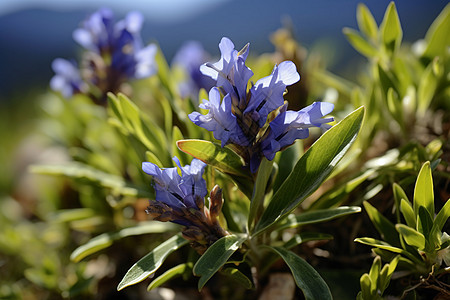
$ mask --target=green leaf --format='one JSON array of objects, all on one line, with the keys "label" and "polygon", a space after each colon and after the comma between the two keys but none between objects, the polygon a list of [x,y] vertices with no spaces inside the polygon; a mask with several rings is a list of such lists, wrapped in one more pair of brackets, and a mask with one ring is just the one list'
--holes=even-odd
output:
[{"label": "green leaf", "polygon": [[427,43],[427,46],[423,55],[431,59],[438,56],[444,56],[450,43],[450,36],[449,32],[450,24],[450,5],[447,4],[446,6],[439,15],[433,22],[426,34],[425,39]]},{"label": "green leaf", "polygon": [[286,222],[282,223],[276,230],[282,230],[288,228],[292,228],[304,225],[317,223],[324,222],[347,215],[360,212],[362,208],[355,206],[341,206],[343,207],[316,210],[304,212],[297,216],[291,214],[286,218]]},{"label": "green leaf", "polygon": [[178,277],[182,275],[191,269],[192,269],[192,263],[183,263],[172,268],[163,273],[163,274],[152,280],[152,282],[148,285],[147,290],[148,291],[160,286],[166,282],[174,278]]},{"label": "green leaf", "polygon": [[441,231],[444,225],[450,216],[450,199],[447,199],[447,200],[444,205],[441,209],[436,216],[434,220],[434,226],[435,226],[437,230]]},{"label": "green leaf", "polygon": [[262,210],[264,205],[264,201],[266,193],[266,186],[272,172],[273,162],[269,161],[265,158],[263,158],[259,167],[258,172],[255,183],[252,197],[250,205],[250,210],[248,216],[248,227],[251,231],[253,227],[253,223],[254,219],[258,217]]},{"label": "green leaf", "polygon": [[418,106],[417,110],[420,117],[423,117],[426,111],[429,110],[432,100],[436,92],[439,82],[440,78],[440,74],[436,74],[433,69],[435,64],[439,67],[443,67],[439,60],[435,60],[429,64],[422,74],[417,91]]},{"label": "green leaf", "polygon": [[389,264],[384,265],[380,273],[378,286],[382,293],[385,291],[389,284],[391,278],[394,272],[401,257],[400,255],[396,255],[395,258],[391,260]]},{"label": "green leaf", "polygon": [[231,267],[224,267],[220,272],[220,274],[222,274],[226,276],[236,282],[240,284],[247,289],[253,289],[254,285],[252,281],[244,274],[239,270],[237,268]]},{"label": "green leaf", "polygon": [[153,250],[141,259],[130,268],[122,280],[119,284],[117,288],[118,291],[124,288],[135,284],[140,282],[144,280],[152,274],[158,269],[169,254],[183,246],[189,242],[180,236],[182,235],[175,235],[158,246]]},{"label": "green leaf", "polygon": [[434,208],[434,201],[433,182],[431,173],[430,162],[424,163],[419,173],[415,187],[414,194],[414,201],[413,205],[416,218],[418,215],[420,205],[427,209],[427,210],[431,217],[435,215]]},{"label": "green leaf", "polygon": [[274,252],[281,256],[286,263],[290,269],[294,277],[294,279],[297,285],[302,291],[306,300],[315,299],[319,300],[332,299],[332,296],[329,288],[325,282],[316,270],[303,259],[292,252],[280,247],[263,246],[270,249]]},{"label": "green leaf", "polygon": [[183,165],[190,164],[191,160],[191,158],[185,153],[179,150],[177,146],[177,141],[182,140],[184,139],[183,135],[181,131],[178,126],[173,126],[172,139],[172,155],[176,156],[179,158],[181,165]]},{"label": "green leaf", "polygon": [[121,195],[141,197],[148,197],[152,195],[145,190],[125,181],[122,177],[110,174],[81,163],[75,162],[72,162],[59,165],[54,164],[44,165],[34,165],[29,168],[31,172],[45,175],[60,176],[64,176],[84,182],[87,182],[94,185],[110,188],[113,192]]},{"label": "green leaf", "polygon": [[386,11],[382,22],[380,26],[380,30],[383,42],[389,50],[393,50],[400,45],[402,37],[402,30],[400,22],[394,2],[392,1],[389,5]]},{"label": "green leaf", "polygon": [[312,232],[301,232],[303,233],[296,234],[282,246],[286,249],[289,249],[296,246],[309,241],[329,240],[333,240],[333,236],[329,234],[320,233]]},{"label": "green leaf", "polygon": [[364,244],[374,247],[389,251],[394,253],[398,253],[403,255],[415,262],[421,263],[414,255],[400,248],[396,247],[393,246],[383,241],[378,240],[373,238],[363,237],[365,238],[356,238],[355,241]]},{"label": "green leaf", "polygon": [[378,282],[381,269],[381,258],[380,256],[376,256],[370,269],[369,273],[369,277],[372,284],[371,285],[370,291],[372,295],[376,295],[378,286],[377,287],[377,282]]},{"label": "green leaf", "polygon": [[350,147],[356,138],[364,115],[364,108],[360,107],[322,135],[308,150],[299,160],[294,169],[286,180],[272,198],[256,227],[256,231],[261,232],[266,228],[272,225],[280,220],[299,205],[305,198],[315,191],[331,172],[335,166]]},{"label": "green leaf", "polygon": [[396,224],[396,226],[395,226],[397,230],[402,236],[408,245],[412,246],[418,249],[419,250],[424,250],[425,248],[425,239],[424,235],[412,228],[406,225],[402,224]]},{"label": "green leaf", "polygon": [[372,291],[372,285],[373,285],[369,276],[370,275],[366,273],[362,275],[360,279],[361,295],[362,295],[361,299],[365,300],[367,299],[371,299],[373,298]]},{"label": "green leaf", "polygon": [[353,47],[354,48],[363,55],[369,58],[374,57],[377,55],[377,49],[361,36],[356,30],[349,28],[344,28],[343,31],[347,39]]},{"label": "green leaf", "polygon": [[191,139],[193,140],[182,140],[177,142],[177,145],[180,150],[216,168],[222,172],[229,175],[231,179],[235,182],[239,189],[250,199],[251,199],[253,191],[253,180],[249,170],[244,168],[243,162],[240,156],[230,149],[226,147],[223,148],[218,144],[212,142],[201,140]]},{"label": "green leaf", "polygon": [[80,246],[73,251],[70,257],[71,261],[78,262],[84,258],[103,249],[107,248],[112,245],[114,241],[121,239],[125,237],[153,233],[161,233],[177,229],[177,226],[169,223],[164,223],[152,221],[144,222],[136,226],[125,228],[116,232],[110,233],[105,233],[95,237],[88,241],[87,243]]},{"label": "green leaf", "polygon": [[403,199],[408,200],[408,198],[406,194],[402,188],[401,187],[401,186],[396,183],[393,183],[393,189],[394,199],[397,216],[397,222],[400,223],[399,212],[400,214],[401,206],[401,200]]},{"label": "green leaf", "polygon": [[201,290],[206,283],[227,261],[236,250],[238,250],[241,245],[247,238],[245,235],[229,235],[223,237],[215,242],[213,245],[211,245],[195,264],[193,270],[194,275],[200,276],[198,285],[198,289]]},{"label": "green leaf", "polygon": [[423,207],[420,207],[419,210],[418,220],[416,229],[426,237],[428,237],[429,236],[433,225],[433,221],[427,210]]},{"label": "green leaf", "polygon": [[400,205],[400,209],[403,215],[408,226],[412,228],[416,228],[416,220],[413,208],[408,200],[402,199]]},{"label": "green leaf", "polygon": [[385,241],[391,245],[399,247],[401,245],[397,231],[396,232],[395,226],[374,207],[368,202],[364,200],[363,204],[366,211],[369,217],[377,230]]},{"label": "green leaf", "polygon": [[191,139],[193,140],[181,140],[177,142],[177,145],[180,150],[212,166],[225,173],[251,178],[250,173],[246,170],[244,168],[243,162],[240,156],[231,150],[225,147],[223,148],[218,144],[208,141]]},{"label": "green leaf", "polygon": [[359,3],[357,7],[357,20],[358,26],[360,30],[363,34],[369,38],[374,41],[377,39],[378,33],[378,29],[377,25],[373,16],[365,4],[361,3]]}]

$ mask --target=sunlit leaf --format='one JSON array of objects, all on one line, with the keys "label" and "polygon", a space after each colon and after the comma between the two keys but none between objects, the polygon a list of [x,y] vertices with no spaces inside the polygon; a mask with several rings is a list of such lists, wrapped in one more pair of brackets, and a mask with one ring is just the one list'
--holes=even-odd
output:
[{"label": "sunlit leaf", "polygon": [[191,269],[192,269],[192,263],[184,263],[171,268],[156,278],[152,280],[152,282],[148,285],[147,290],[149,291],[155,288],[160,286],[166,282],[174,278],[178,277],[182,275]]},{"label": "sunlit leaf", "polygon": [[388,49],[393,50],[398,47],[401,41],[402,37],[402,30],[400,22],[394,2],[392,1],[389,5],[386,11],[382,22],[380,26],[380,30],[384,44],[386,45]]},{"label": "sunlit leaf", "polygon": [[446,5],[445,7],[439,15],[433,22],[426,34],[425,39],[427,43],[427,47],[423,55],[427,57],[432,58],[438,56],[443,56],[447,50],[448,46],[450,43],[450,36],[449,32],[450,24],[450,5]]},{"label": "sunlit leaf", "polygon": [[432,216],[434,216],[434,201],[433,182],[431,173],[430,162],[423,163],[423,165],[419,173],[415,187],[414,194],[414,201],[413,206],[415,215],[418,216],[419,211],[419,207],[422,206],[427,209],[428,213]]},{"label": "sunlit leaf", "polygon": [[317,223],[329,221],[343,216],[351,214],[360,212],[361,208],[357,206],[353,206],[349,207],[345,206],[341,206],[343,207],[324,209],[303,212],[297,216],[292,214],[287,217],[285,222],[279,225],[281,226],[276,229],[279,230],[296,227],[304,225]]},{"label": "sunlit leaf", "polygon": [[377,39],[378,33],[378,29],[377,25],[373,16],[365,4],[361,3],[359,3],[357,7],[357,18],[358,26],[360,30],[363,34],[369,38],[374,41]]},{"label": "sunlit leaf", "polygon": [[343,32],[352,46],[359,52],[363,55],[369,58],[374,57],[377,55],[377,49],[361,36],[356,30],[349,28],[345,28],[344,27]]},{"label": "sunlit leaf", "polygon": [[395,226],[374,207],[368,202],[364,200],[363,204],[366,211],[370,219],[374,225],[377,230],[385,241],[394,246],[398,247],[401,245],[397,231],[396,232]]},{"label": "sunlit leaf", "polygon": [[416,228],[416,219],[413,208],[408,200],[402,199],[400,205],[400,210],[402,213],[408,226],[413,227],[411,228]]},{"label": "sunlit leaf", "polygon": [[412,228],[403,224],[396,224],[396,226],[395,226],[398,231],[403,237],[408,245],[415,247],[420,250],[424,250],[425,248],[425,239],[424,235]]},{"label": "sunlit leaf", "polygon": [[359,108],[326,132],[317,140],[299,160],[294,169],[284,183],[275,194],[268,205],[256,227],[256,231],[260,232],[265,228],[272,225],[288,214],[294,209],[322,183],[331,172],[335,166],[346,152],[354,141],[359,131],[364,113],[364,108]]}]

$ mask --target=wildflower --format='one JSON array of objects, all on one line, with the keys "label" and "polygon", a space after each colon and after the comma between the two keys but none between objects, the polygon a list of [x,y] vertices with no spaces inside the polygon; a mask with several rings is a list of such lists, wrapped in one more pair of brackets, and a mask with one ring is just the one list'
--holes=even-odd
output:
[{"label": "wildflower", "polygon": [[56,58],[52,63],[52,68],[55,73],[50,82],[50,86],[52,90],[61,92],[62,95],[66,98],[68,98],[75,94],[85,91],[87,87],[81,78],[80,73],[75,63],[61,58]]},{"label": "wildflower", "polygon": [[[107,92],[116,92],[121,89],[121,85],[129,79],[140,79],[153,75],[156,71],[156,65],[154,61],[154,57],[156,53],[156,45],[151,45],[144,47],[140,36],[143,20],[143,16],[137,12],[131,12],[122,20],[115,23],[113,13],[110,9],[102,8],[91,15],[82,23],[80,28],[76,29],[73,34],[74,40],[84,48],[81,66],[79,73],[82,81],[90,88],[89,92],[99,101],[103,101]],[[74,92],[84,92],[86,91],[74,90]]]},{"label": "wildflower", "polygon": [[299,111],[287,111],[287,104],[283,97],[287,87],[297,82],[300,78],[294,63],[290,61],[285,61],[275,66],[271,74],[259,80],[247,90],[248,82],[254,73],[245,64],[249,47],[248,43],[240,52],[234,49],[234,45],[228,38],[224,37],[219,44],[221,59],[215,63],[205,63],[199,68],[203,73],[216,80],[216,87],[211,90],[209,95],[210,101],[204,101],[199,107],[210,111],[205,115],[193,111],[189,116],[190,120],[199,126],[213,132],[215,138],[221,140],[222,147],[228,144],[242,157],[252,173],[256,172],[264,155],[269,161],[273,159],[276,153],[293,144],[296,139],[302,139],[308,137],[310,127],[319,127],[325,130],[330,127],[327,123],[331,122],[334,118],[322,118],[333,110],[333,104],[317,102]]},{"label": "wildflower", "polygon": [[200,70],[200,66],[208,60],[209,60],[209,54],[204,49],[200,43],[195,41],[187,41],[177,52],[172,61],[172,65],[182,68],[187,74],[188,78],[181,82],[179,86],[180,93],[182,97],[192,97],[192,99],[197,99],[200,88],[203,88],[208,91],[214,86],[215,82],[209,77],[204,75]]},{"label": "wildflower", "polygon": [[[192,160],[191,165],[181,166],[177,157],[173,157],[178,167],[161,169],[153,163],[145,162],[142,165],[143,171],[153,176],[154,188],[156,193],[155,200],[150,200],[147,212],[153,219],[165,222],[168,221],[184,226],[182,232],[184,237],[191,241],[191,245],[201,254],[213,243],[221,237],[228,234],[219,224],[217,218],[221,209],[223,201],[220,188],[217,186],[213,188],[210,194],[209,208],[206,207],[204,198],[207,194],[206,182],[202,177],[206,164],[196,159]],[[177,172],[179,167],[181,175]]]}]

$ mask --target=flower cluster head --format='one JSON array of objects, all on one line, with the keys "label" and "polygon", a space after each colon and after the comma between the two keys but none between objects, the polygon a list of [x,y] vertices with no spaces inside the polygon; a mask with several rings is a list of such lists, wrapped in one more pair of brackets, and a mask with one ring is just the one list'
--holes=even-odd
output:
[{"label": "flower cluster head", "polygon": [[189,115],[190,120],[197,125],[213,132],[214,137],[221,141],[222,148],[229,143],[244,158],[252,173],[256,172],[263,156],[272,161],[277,152],[293,144],[296,139],[303,139],[309,136],[309,127],[319,127],[325,130],[331,126],[326,123],[332,122],[333,118],[322,118],[333,110],[333,104],[321,102],[317,102],[299,111],[293,111],[287,110],[287,103],[283,97],[287,86],[291,85],[300,80],[295,64],[290,61],[285,61],[275,66],[271,74],[259,80],[247,90],[248,81],[254,73],[245,65],[249,50],[249,43],[240,51],[235,50],[234,45],[230,39],[223,37],[219,45],[221,59],[215,63],[205,63],[200,68],[202,73],[209,76],[216,81],[216,86],[209,91],[209,100],[204,100],[200,107],[209,111],[206,115],[194,112]]},{"label": "flower cluster head", "polygon": [[207,194],[206,182],[202,177],[206,164],[199,160],[193,158],[191,165],[181,166],[180,162],[177,157],[173,157],[178,167],[161,169],[155,164],[148,162],[143,162],[142,167],[143,171],[153,177],[153,185],[156,194],[154,200],[150,200],[147,212],[153,219],[164,222],[169,221],[184,226],[182,232],[184,237],[191,241],[191,245],[201,254],[213,243],[219,238],[228,234],[219,224],[217,219],[222,207],[223,202],[221,189],[217,186],[212,189],[210,194],[209,207],[205,207],[205,197]]},{"label": "flower cluster head", "polygon": [[120,90],[122,84],[129,79],[140,79],[153,75],[156,71],[156,65],[154,58],[157,49],[155,45],[144,46],[140,34],[143,22],[143,16],[137,12],[131,12],[122,20],[115,22],[113,13],[110,9],[102,8],[90,15],[73,34],[74,39],[84,50],[80,68],[73,62],[60,58],[56,59],[52,65],[55,75],[49,84],[53,90],[61,92],[64,97],[69,97],[77,93],[87,93],[100,98],[108,92],[116,92]]}]

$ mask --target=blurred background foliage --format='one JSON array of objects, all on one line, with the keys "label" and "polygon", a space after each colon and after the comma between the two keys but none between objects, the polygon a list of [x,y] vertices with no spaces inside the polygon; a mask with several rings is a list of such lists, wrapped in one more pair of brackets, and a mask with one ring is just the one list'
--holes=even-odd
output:
[{"label": "blurred background foliage", "polygon": [[[148,177],[141,170],[141,161],[151,161],[163,166],[173,165],[171,158],[176,154],[184,164],[190,159],[176,148],[175,141],[185,138],[212,138],[209,134],[186,121],[186,113],[194,110],[199,99],[191,95],[189,99],[181,96],[177,84],[187,75],[169,63],[179,45],[188,38],[200,40],[209,53],[217,53],[217,42],[225,33],[218,24],[212,37],[202,38],[203,21],[213,23],[217,16],[230,14],[238,8],[250,24],[256,20],[255,9],[229,1],[195,17],[185,35],[180,22],[169,25],[166,34],[157,25],[143,32],[147,40],[155,39],[159,44],[157,76],[130,83],[128,96],[118,101],[112,96],[107,109],[95,105],[86,97],[78,94],[69,101],[47,91],[51,60],[75,49],[69,37],[86,12],[62,13],[57,16],[71,15],[67,22],[52,23],[49,27],[68,26],[64,43],[35,65],[31,58],[35,56],[13,42],[24,38],[5,33],[5,26],[0,26],[2,43],[11,45],[1,57],[10,64],[2,63],[0,106],[0,163],[3,167],[0,181],[0,299],[139,299],[152,297],[141,284],[117,292],[116,287],[130,266],[177,231],[177,227],[149,221],[145,213],[148,198],[153,196]],[[259,23],[226,27],[238,46],[250,42],[255,55],[249,57],[248,64],[258,78],[269,74],[274,64],[290,59],[297,65],[302,80],[290,87],[286,98],[294,110],[320,99],[335,104],[334,116],[339,120],[362,104],[366,107],[365,123],[355,144],[325,184],[302,204],[298,211],[306,212],[343,205],[361,205],[366,200],[393,224],[400,223],[392,185],[396,182],[412,200],[418,174],[425,162],[430,161],[436,211],[443,207],[450,195],[449,140],[450,123],[449,52],[450,26],[449,7],[446,2],[396,1],[397,9],[386,1],[365,6],[353,1],[326,2],[329,8],[310,6],[311,15],[303,20],[291,11],[288,22],[281,26],[280,18],[286,11],[303,8],[300,4],[282,3],[285,10],[276,11],[277,20],[268,22],[270,26]],[[370,216],[364,212],[331,222],[303,226],[302,231],[325,232],[334,236],[334,240],[303,243],[295,249],[318,270],[328,283],[336,299],[354,299],[360,289],[359,277],[382,262],[375,261],[367,246],[354,243],[355,238],[364,236],[380,239],[379,228],[373,225]],[[317,134],[277,156],[280,170],[292,168],[292,159],[309,147]],[[214,280],[201,296],[227,299],[232,293],[246,293],[227,290]],[[195,279],[184,277],[172,289],[181,289],[186,297],[198,297]],[[336,14],[336,6],[351,7],[342,16],[346,23],[332,23],[335,28],[327,33],[317,23],[329,29],[325,18]],[[398,297],[404,289],[412,287],[422,274],[413,274],[386,291]],[[0,17],[0,23],[13,24],[34,13],[17,11]],[[248,203],[224,189],[226,205],[245,207]],[[168,257],[166,269],[179,263],[181,257],[196,255],[183,248],[177,255]],[[229,229],[241,223],[242,215],[227,216]],[[416,299],[425,299],[438,293],[417,289]],[[218,175],[223,187],[233,184]],[[313,21],[310,16],[321,16],[322,22]],[[43,45],[54,46],[50,41],[44,39]],[[448,221],[441,230],[448,233]],[[205,91],[200,91],[201,99],[206,98]],[[337,41],[346,37],[348,44]],[[22,34],[20,25],[16,34]]]}]

